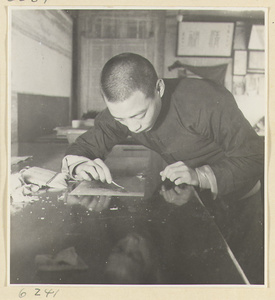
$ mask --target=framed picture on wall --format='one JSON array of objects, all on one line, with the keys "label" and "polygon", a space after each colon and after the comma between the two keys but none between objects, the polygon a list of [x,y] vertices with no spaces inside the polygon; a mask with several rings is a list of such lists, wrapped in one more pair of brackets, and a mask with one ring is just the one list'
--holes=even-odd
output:
[{"label": "framed picture on wall", "polygon": [[227,57],[231,56],[233,39],[234,27],[234,22],[180,22],[178,29],[178,35],[177,56],[214,56]]},{"label": "framed picture on wall", "polygon": [[265,69],[265,51],[249,51],[248,56],[248,72],[255,73],[264,73]]},{"label": "framed picture on wall", "polygon": [[243,50],[235,50],[234,53],[234,63],[233,74],[236,75],[246,75],[247,69],[247,51]]}]

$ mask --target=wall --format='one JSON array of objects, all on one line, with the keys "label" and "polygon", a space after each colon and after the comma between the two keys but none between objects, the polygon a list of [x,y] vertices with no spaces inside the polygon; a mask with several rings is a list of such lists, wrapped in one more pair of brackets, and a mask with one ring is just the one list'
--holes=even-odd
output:
[{"label": "wall", "polygon": [[[230,57],[189,57],[177,56],[176,52],[178,32],[178,24],[177,17],[179,10],[172,10],[154,11],[108,10],[85,10],[76,11],[77,29],[77,65],[74,71],[74,77],[77,73],[77,80],[73,80],[76,84],[74,90],[77,91],[74,97],[75,114],[75,118],[80,118],[82,114],[90,110],[101,110],[106,107],[100,94],[99,81],[99,75],[104,64],[110,57],[118,53],[132,51],[141,54],[151,60],[155,67],[160,77],[171,78],[178,77],[178,69],[168,70],[168,67],[172,65],[177,61],[194,66],[213,66],[227,64],[224,86],[230,91],[234,93],[233,82],[234,50]],[[180,11],[184,16],[184,20],[188,21],[231,22],[245,21],[249,32],[249,24],[263,18],[263,12],[259,11],[201,10],[186,10]],[[251,106],[250,117],[253,112],[253,124],[259,117],[257,113],[255,116],[255,107],[259,107],[257,103],[263,103],[263,101],[254,97],[253,100],[255,105]],[[262,114],[264,105],[257,110]],[[242,42],[247,44],[247,40]],[[245,36],[246,39],[250,37]]]},{"label": "wall", "polygon": [[225,85],[231,92],[232,88],[232,57],[227,58],[209,57],[178,57],[176,54],[177,41],[178,33],[178,28],[177,15],[178,11],[168,11],[166,17],[166,24],[165,47],[165,62],[164,77],[169,78],[178,77],[178,70],[176,69],[169,71],[167,66],[171,66],[175,61],[179,61],[186,64],[197,66],[210,66],[228,63],[228,66],[225,78]]},{"label": "wall", "polygon": [[[169,78],[178,77],[178,69],[168,70],[168,67],[177,61],[185,64],[197,66],[212,66],[227,63],[228,65],[225,77],[225,87],[232,92],[240,109],[241,109],[248,121],[254,126],[265,114],[265,104],[266,106],[265,95],[262,86],[264,86],[264,75],[247,73],[242,77],[246,78],[246,92],[245,90],[241,96],[236,92],[234,79],[235,80],[236,76],[233,76],[234,70],[234,49],[241,49],[246,51],[252,24],[264,24],[264,11],[214,11],[197,11],[180,11],[184,16],[184,21],[207,21],[211,22],[218,21],[224,22],[229,21],[235,23],[235,34],[236,32],[236,27],[241,25],[245,27],[246,33],[243,37],[242,41],[234,39],[234,45],[231,57],[226,58],[212,57],[189,57],[177,56],[176,52],[178,32],[178,23],[177,18],[178,10],[169,10],[166,15],[165,51],[164,68],[164,77]],[[253,85],[252,80],[257,81],[258,77],[262,79],[258,85],[261,85],[257,91],[248,91],[248,82],[250,87]],[[243,48],[234,47],[237,42],[245,45]]]},{"label": "wall", "polygon": [[81,10],[77,12],[77,43],[78,47],[77,51],[78,55],[77,59],[78,65],[76,69],[78,79],[76,88],[78,92],[76,96],[77,108],[78,112],[77,117],[80,118],[85,113],[91,110],[100,111],[106,107],[100,92],[100,73],[105,63],[112,57],[120,53],[127,52],[133,52],[141,55],[147,58],[155,65],[158,72],[162,74],[163,70],[165,17],[165,11],[143,10]]},{"label": "wall", "polygon": [[[20,118],[20,110],[18,110],[18,94],[41,95],[48,96],[44,100],[60,97],[68,103],[67,110],[59,113],[67,114],[69,119],[69,103],[71,94],[72,52],[72,20],[64,12],[56,10],[27,10],[23,9],[19,10],[15,9],[11,11],[11,50],[10,54],[11,94],[11,143],[18,142],[18,121]],[[56,109],[53,102],[52,110]],[[33,124],[34,128],[38,124]],[[25,126],[24,123],[19,126]],[[35,105],[34,101],[31,105]]]}]

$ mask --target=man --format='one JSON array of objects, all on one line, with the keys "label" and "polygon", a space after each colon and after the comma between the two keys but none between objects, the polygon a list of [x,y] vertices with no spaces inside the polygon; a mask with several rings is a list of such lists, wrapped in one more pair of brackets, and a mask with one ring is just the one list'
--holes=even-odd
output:
[{"label": "man", "polygon": [[263,203],[261,198],[260,181],[263,175],[264,149],[263,143],[238,108],[233,96],[222,86],[208,80],[200,79],[159,79],[152,64],[144,57],[131,53],[124,53],[114,57],[107,62],[102,71],[101,78],[102,95],[107,107],[96,119],[94,127],[81,136],[69,148],[63,162],[63,169],[79,180],[100,180],[111,184],[112,176],[104,161],[113,146],[123,141],[130,135],[133,139],[160,154],[168,165],[159,173],[162,180],[169,180],[176,185],[184,183],[195,186],[203,190],[209,190],[211,195],[210,207],[217,223],[249,279],[253,283],[264,283],[263,260]]},{"label": "man", "polygon": [[101,78],[102,95],[107,107],[96,119],[95,126],[76,140],[69,148],[63,163],[63,168],[68,170],[71,175],[79,179],[89,180],[94,179],[111,183],[112,175],[103,161],[113,147],[130,135],[138,142],[159,153],[168,165],[160,174],[162,180],[168,179],[178,185],[184,183],[211,190],[213,197],[219,196],[236,199],[244,198],[259,191],[260,187],[259,180],[263,173],[263,145],[249,123],[238,108],[232,95],[225,88],[210,81],[199,79],[159,79],[152,64],[144,57],[131,53],[124,53],[114,57],[107,62],[102,71]]}]

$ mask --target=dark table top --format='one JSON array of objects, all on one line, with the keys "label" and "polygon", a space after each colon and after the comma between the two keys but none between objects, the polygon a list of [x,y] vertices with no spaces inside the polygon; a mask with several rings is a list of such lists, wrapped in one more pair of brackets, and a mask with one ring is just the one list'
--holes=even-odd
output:
[{"label": "dark table top", "polygon": [[[239,284],[244,282],[237,263],[214,221],[200,200],[193,187],[184,186],[176,191],[170,190],[157,193],[148,199],[128,197],[84,196],[69,196],[67,192],[46,192],[39,195],[35,201],[13,206],[11,217],[10,250],[10,283],[15,284],[88,284],[120,283],[163,284]],[[49,271],[40,271],[35,261],[37,255],[50,255],[54,257],[61,251],[74,246],[76,254],[85,262],[87,269],[83,270]]]},{"label": "dark table top", "polygon": [[[246,280],[239,265],[214,221],[194,188],[190,186],[184,185],[177,187],[155,184],[151,184],[152,175],[145,178],[147,192],[144,197],[70,196],[69,192],[75,187],[72,183],[65,191],[41,191],[29,201],[11,204],[10,233],[10,284],[110,284],[114,283],[125,284],[245,284]],[[59,262],[55,269],[45,271],[38,262],[39,258],[56,258],[63,249],[67,249],[77,256],[78,263],[64,270],[65,262]],[[152,187],[149,194],[147,186]]]}]

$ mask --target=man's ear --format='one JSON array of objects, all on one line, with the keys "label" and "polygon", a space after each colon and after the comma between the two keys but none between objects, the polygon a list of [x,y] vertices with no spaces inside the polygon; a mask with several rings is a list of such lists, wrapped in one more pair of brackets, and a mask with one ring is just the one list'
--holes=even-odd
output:
[{"label": "man's ear", "polygon": [[160,97],[162,97],[164,93],[165,89],[165,85],[163,79],[158,79],[156,85],[156,89]]}]

